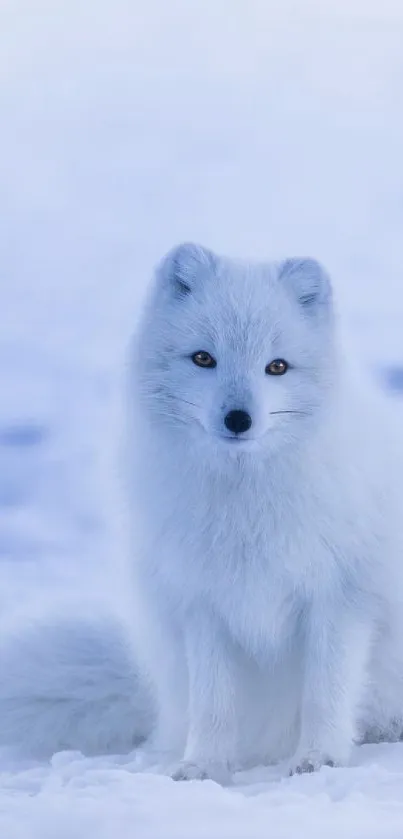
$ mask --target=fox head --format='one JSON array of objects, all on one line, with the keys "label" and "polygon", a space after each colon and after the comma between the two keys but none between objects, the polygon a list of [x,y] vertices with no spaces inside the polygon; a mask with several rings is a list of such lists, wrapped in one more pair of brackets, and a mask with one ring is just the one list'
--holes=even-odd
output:
[{"label": "fox head", "polygon": [[293,440],[298,440],[320,415],[335,376],[332,291],[328,275],[314,259],[293,258],[280,262],[253,264],[222,257],[196,244],[182,244],[168,253],[158,267],[139,338],[138,359],[141,398],[150,420],[175,430],[192,444],[213,445],[216,452],[268,452]]}]

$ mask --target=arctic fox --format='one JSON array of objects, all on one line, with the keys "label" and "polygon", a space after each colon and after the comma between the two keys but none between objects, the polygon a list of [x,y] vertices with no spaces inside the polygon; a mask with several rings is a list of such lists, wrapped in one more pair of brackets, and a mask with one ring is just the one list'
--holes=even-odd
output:
[{"label": "arctic fox", "polygon": [[[135,532],[128,566],[133,594],[130,656],[118,665],[134,671],[130,682],[109,664],[111,678],[103,678],[101,660],[88,689],[82,665],[80,695],[86,700],[83,745],[123,744],[125,729],[128,748],[144,739],[140,762],[165,764],[176,779],[211,778],[226,784],[235,768],[285,759],[292,774],[348,763],[352,742],[373,739],[398,739],[403,729],[403,611],[402,494],[393,483],[398,450],[383,403],[359,386],[353,374],[354,360],[338,350],[330,280],[314,259],[290,259],[277,263],[252,264],[221,257],[200,246],[185,244],[173,249],[160,264],[129,363],[126,464],[126,505]],[[68,707],[60,705],[52,721],[55,747],[78,744],[75,701]],[[14,672],[0,689],[0,736],[16,710],[21,692],[13,691]],[[78,677],[70,651],[68,678],[62,677],[60,691],[75,699],[74,688],[65,683]]]}]

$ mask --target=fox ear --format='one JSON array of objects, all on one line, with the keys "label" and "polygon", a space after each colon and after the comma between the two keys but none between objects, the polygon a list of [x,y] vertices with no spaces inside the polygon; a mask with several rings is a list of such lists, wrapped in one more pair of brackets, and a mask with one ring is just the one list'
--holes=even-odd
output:
[{"label": "fox ear", "polygon": [[192,243],[185,243],[177,246],[170,251],[163,259],[159,267],[158,272],[159,277],[165,284],[169,284],[177,297],[184,298],[191,293],[201,278],[214,270],[216,261],[213,253],[207,249]]},{"label": "fox ear", "polygon": [[280,266],[279,277],[281,282],[288,287],[295,297],[300,305],[308,312],[317,310],[318,308],[331,308],[332,302],[332,289],[329,276],[320,263],[313,259],[309,258],[293,258],[285,260]]}]

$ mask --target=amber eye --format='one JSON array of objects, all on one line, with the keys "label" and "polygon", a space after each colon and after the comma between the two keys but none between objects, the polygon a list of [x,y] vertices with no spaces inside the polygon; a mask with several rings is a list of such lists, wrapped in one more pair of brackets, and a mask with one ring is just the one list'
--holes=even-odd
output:
[{"label": "amber eye", "polygon": [[216,367],[216,361],[208,352],[204,351],[198,351],[191,356],[192,360],[197,366],[205,368],[212,368]]},{"label": "amber eye", "polygon": [[283,359],[274,359],[271,363],[266,366],[265,370],[266,374],[273,375],[283,375],[287,372],[288,368],[287,362]]}]

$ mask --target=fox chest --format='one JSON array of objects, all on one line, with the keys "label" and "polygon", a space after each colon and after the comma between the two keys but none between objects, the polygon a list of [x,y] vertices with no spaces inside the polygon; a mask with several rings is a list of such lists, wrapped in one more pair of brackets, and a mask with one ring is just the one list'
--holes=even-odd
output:
[{"label": "fox chest", "polygon": [[204,603],[229,629],[231,635],[243,646],[256,653],[269,647],[277,647],[297,632],[302,603],[298,582],[298,556],[301,550],[297,533],[293,534],[290,528],[280,526],[270,509],[242,509],[226,505],[225,509],[211,511],[202,516],[200,509],[178,519],[176,513],[158,529],[154,528],[154,557],[159,557],[155,571],[167,596],[172,598],[175,610],[191,609],[194,603]]}]

